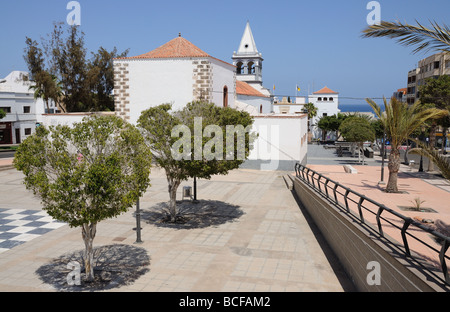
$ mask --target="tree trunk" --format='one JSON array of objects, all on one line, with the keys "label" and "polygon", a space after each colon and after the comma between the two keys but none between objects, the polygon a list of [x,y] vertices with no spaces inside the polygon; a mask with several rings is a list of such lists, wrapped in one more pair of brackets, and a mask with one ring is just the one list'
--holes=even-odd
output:
[{"label": "tree trunk", "polygon": [[386,192],[391,193],[397,193],[398,191],[398,187],[397,182],[398,178],[398,174],[400,166],[400,155],[399,151],[397,147],[392,146],[391,153],[390,151],[389,158],[388,166],[389,172],[389,177],[388,182],[386,188]]},{"label": "tree trunk", "polygon": [[95,237],[96,233],[96,223],[92,223],[88,224],[82,224],[82,235],[85,245],[84,260],[86,277],[86,281],[91,282],[94,280],[93,245],[93,241]]},{"label": "tree trunk", "polygon": [[169,206],[170,222],[175,222],[177,217],[176,200],[177,190],[181,182],[168,179],[168,188],[170,201],[169,202]]}]

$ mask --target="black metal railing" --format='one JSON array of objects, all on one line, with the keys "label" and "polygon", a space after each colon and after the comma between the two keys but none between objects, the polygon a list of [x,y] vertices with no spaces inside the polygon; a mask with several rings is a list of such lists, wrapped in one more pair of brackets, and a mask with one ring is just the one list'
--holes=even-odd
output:
[{"label": "black metal railing", "polygon": [[[449,258],[446,253],[450,245],[450,238],[415,220],[405,216],[375,201],[370,198],[332,180],[317,172],[298,163],[295,166],[296,176],[325,197],[340,209],[356,218],[365,225],[369,225],[383,237],[389,240],[385,235],[383,230],[385,226],[389,226],[400,231],[401,238],[403,245],[403,251],[406,256],[413,257],[411,254],[410,243],[416,242],[421,244],[429,249],[431,253],[438,256],[439,260],[440,268],[443,274],[443,281],[450,286],[450,278],[446,262]],[[428,233],[437,242],[441,244],[440,250],[426,242],[417,235],[420,233]],[[367,219],[372,215],[376,221],[376,226],[371,223],[367,223]],[[357,215],[352,209],[356,209]],[[417,232],[416,236],[413,232]],[[393,218],[397,223],[392,220]],[[415,241],[411,242],[410,239]]]}]

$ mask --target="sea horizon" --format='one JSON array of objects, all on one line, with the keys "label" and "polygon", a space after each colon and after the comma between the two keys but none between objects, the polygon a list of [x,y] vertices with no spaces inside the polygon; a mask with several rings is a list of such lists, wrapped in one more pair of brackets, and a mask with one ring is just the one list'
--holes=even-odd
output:
[{"label": "sea horizon", "polygon": [[372,108],[369,104],[339,104],[338,108],[342,113],[353,112],[358,112],[365,113],[369,112],[370,113],[374,113],[373,109]]}]

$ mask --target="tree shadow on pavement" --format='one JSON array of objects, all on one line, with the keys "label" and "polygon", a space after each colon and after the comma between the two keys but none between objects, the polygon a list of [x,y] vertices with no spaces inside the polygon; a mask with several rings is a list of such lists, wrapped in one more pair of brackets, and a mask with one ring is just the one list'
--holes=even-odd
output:
[{"label": "tree shadow on pavement", "polygon": [[220,201],[210,200],[200,200],[196,202],[190,201],[177,201],[178,216],[176,222],[169,222],[168,203],[166,202],[162,202],[141,211],[141,216],[148,224],[152,224],[159,227],[163,227],[179,229],[189,229],[204,228],[224,224],[228,222],[232,222],[241,217],[244,213],[240,207],[241,206],[234,205]]},{"label": "tree shadow on pavement", "polygon": [[[106,290],[117,288],[134,283],[138,278],[149,271],[150,259],[145,249],[133,246],[121,244],[103,246],[94,248],[94,281],[90,282],[85,282],[84,261],[84,251],[78,251],[61,256],[42,266],[37,269],[36,273],[43,282],[52,286],[58,291],[67,292],[78,292]],[[70,285],[68,279],[75,281],[72,277],[75,272],[74,267],[71,263],[79,264],[81,275],[79,285]]]}]

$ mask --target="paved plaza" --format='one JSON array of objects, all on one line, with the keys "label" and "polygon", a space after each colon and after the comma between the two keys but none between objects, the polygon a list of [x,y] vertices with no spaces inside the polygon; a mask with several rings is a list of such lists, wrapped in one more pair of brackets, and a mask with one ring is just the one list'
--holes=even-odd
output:
[{"label": "paved plaza", "polygon": [[[186,212],[189,222],[171,226],[161,221],[161,208],[168,199],[166,178],[162,170],[154,169],[151,175],[152,186],[139,202],[142,211],[141,232],[142,243],[136,243],[136,221],[133,209],[117,218],[103,221],[99,225],[94,243],[95,247],[109,246],[118,253],[110,255],[112,261],[120,262],[126,255],[131,258],[124,263],[124,268],[141,256],[142,262],[136,264],[138,275],[117,282],[116,287],[106,286],[104,290],[116,291],[213,292],[275,291],[288,292],[306,291],[313,292],[339,292],[353,290],[337,261],[301,211],[291,191],[287,188],[283,178],[284,172],[268,172],[249,170],[236,170],[225,176],[218,176],[208,181],[198,180],[198,204],[182,201],[182,189],[184,185],[193,186],[190,180],[180,187],[178,196],[180,207],[196,211]],[[84,249],[80,229],[65,225],[0,253],[0,291],[76,291],[84,289],[67,286],[66,277],[69,272],[63,257]],[[2,209],[42,210],[39,201],[22,184],[22,175],[14,169],[0,171]],[[27,223],[21,222],[22,231],[25,232]]]},{"label": "paved plaza", "polygon": [[[344,292],[355,291],[339,263],[287,186],[283,177],[294,172],[246,170],[235,170],[226,176],[217,176],[209,180],[198,180],[197,203],[182,197],[183,186],[193,186],[192,180],[180,185],[178,194],[179,206],[184,211],[185,223],[168,224],[162,221],[164,207],[168,200],[167,183],[163,170],[152,168],[151,186],[139,202],[141,210],[141,242],[137,244],[135,208],[117,218],[103,221],[99,224],[94,244],[97,249],[99,283],[90,287],[68,285],[69,261],[80,261],[80,253],[84,248],[80,229],[58,224],[52,229],[29,235],[38,217],[45,217],[38,200],[22,184],[23,175],[7,165],[8,160],[0,160],[0,189],[2,220],[5,248],[0,250],[0,291],[50,292],[65,291],[173,292]],[[359,166],[350,158],[346,160],[358,170],[357,174],[344,173],[342,163],[345,159],[337,159],[333,152],[320,146],[310,146],[308,166],[391,207],[407,203],[418,195],[439,213],[420,215],[429,218],[439,218],[450,224],[450,184],[434,173],[419,173],[414,169],[403,165],[398,184],[405,193],[386,196],[378,184],[380,175],[380,158],[369,159],[370,165]],[[14,244],[14,237],[28,238]]]}]

